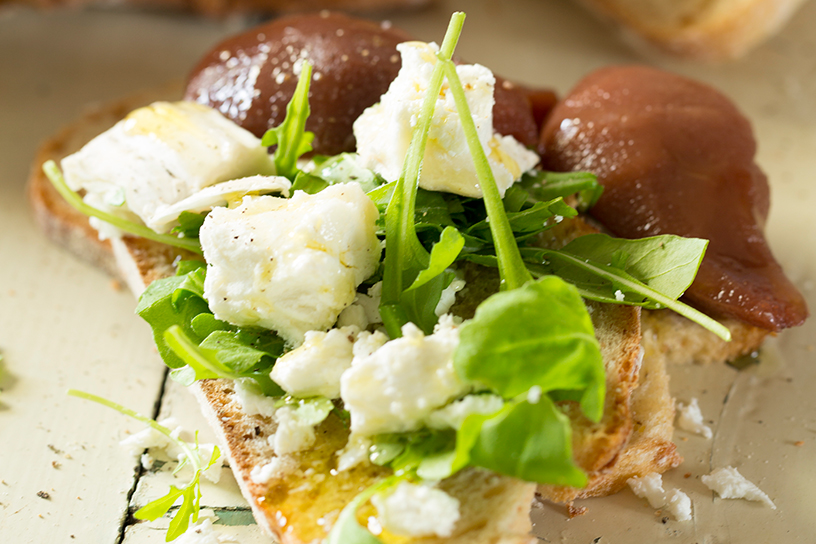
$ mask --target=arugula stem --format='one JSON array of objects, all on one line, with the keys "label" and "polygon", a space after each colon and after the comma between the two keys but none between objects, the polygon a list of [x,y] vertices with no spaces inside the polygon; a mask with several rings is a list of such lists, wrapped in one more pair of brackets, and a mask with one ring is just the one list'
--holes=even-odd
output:
[{"label": "arugula stem", "polygon": [[98,218],[128,233],[195,253],[200,255],[203,253],[198,240],[179,238],[172,235],[160,234],[147,227],[90,206],[81,199],[78,194],[69,188],[59,168],[52,159],[43,164],[42,169],[60,195],[74,208],[85,215]]},{"label": "arugula stem", "polygon": [[154,420],[138,413],[117,403],[96,395],[82,391],[73,389],[69,389],[67,393],[68,395],[92,401],[115,410],[147,425],[164,435],[180,447],[184,452],[187,458],[192,465],[195,473],[197,473],[202,469],[199,457],[190,447],[185,441],[173,436],[171,430],[161,425]]},{"label": "arugula stem", "polygon": [[287,117],[291,116],[298,121],[287,126],[286,137],[287,146],[281,150],[279,141],[279,148],[282,152],[280,158],[277,152],[274,158],[279,175],[290,176],[296,172],[297,159],[301,153],[301,142],[305,132],[305,124],[310,112],[308,97],[312,72],[312,66],[309,62],[304,60],[298,82],[292,99],[287,106]]},{"label": "arugula stem", "polygon": [[[165,341],[172,351],[189,365],[192,367],[197,364],[213,373],[215,376],[232,379],[237,379],[241,377],[226,366],[217,361],[212,361],[203,355],[201,348],[192,342],[183,331],[179,325],[173,325],[166,330],[163,335]],[[190,365],[191,361],[194,365]]]},{"label": "arugula stem", "polygon": [[493,173],[481,144],[465,95],[454,64],[443,50],[439,52],[439,64],[443,66],[456,105],[476,171],[488,216],[490,229],[494,242],[499,265],[499,270],[502,281],[502,289],[515,289],[532,280],[531,275],[524,264],[504,207]]},{"label": "arugula stem", "polygon": [[[384,265],[381,313],[389,334],[393,339],[401,336],[401,326],[407,322],[406,312],[398,306],[404,289],[404,282],[414,280],[403,276],[406,270],[421,269],[427,265],[430,256],[422,246],[416,234],[414,220],[416,196],[422,163],[436,103],[444,78],[443,67],[437,62],[431,76],[403,166],[403,171],[395,186],[394,194],[386,210],[386,249]],[[452,55],[462,30],[465,14],[457,11],[452,16],[440,51],[448,57]]]},{"label": "arugula stem", "polygon": [[[683,303],[665,296],[661,293],[646,286],[632,282],[620,276],[609,273],[601,267],[597,266],[590,262],[556,250],[542,250],[550,257],[563,260],[574,266],[581,268],[609,281],[620,285],[633,292],[641,293],[667,308],[672,310],[709,330],[725,341],[731,341],[731,334],[729,329],[717,321],[697,310]],[[584,298],[589,298],[586,292],[578,288]]]}]

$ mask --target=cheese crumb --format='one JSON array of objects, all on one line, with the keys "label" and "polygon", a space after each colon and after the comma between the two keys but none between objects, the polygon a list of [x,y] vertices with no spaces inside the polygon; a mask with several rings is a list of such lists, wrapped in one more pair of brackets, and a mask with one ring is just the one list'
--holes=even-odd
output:
[{"label": "cheese crumb", "polygon": [[473,414],[480,414],[487,415],[497,413],[504,405],[504,401],[500,396],[491,394],[482,394],[478,395],[468,395],[441,408],[432,412],[427,419],[427,424],[430,429],[459,429],[466,418]]},{"label": "cheese crumb", "polygon": [[390,493],[384,496],[380,494],[373,496],[371,501],[377,510],[380,526],[397,535],[422,537],[436,535],[442,537],[450,537],[460,516],[458,500],[441,490],[425,485],[420,485],[402,482]]},{"label": "cheese crumb", "polygon": [[272,480],[281,478],[293,472],[297,469],[297,463],[292,457],[286,456],[274,458],[267,463],[253,467],[250,473],[250,478],[253,483],[264,485],[268,483]]},{"label": "cheese crumb", "polygon": [[243,413],[248,416],[259,415],[270,418],[274,416],[276,411],[275,400],[276,399],[263,395],[255,380],[241,378],[234,380],[234,394],[236,398],[241,405]]},{"label": "cheese crumb", "polygon": [[634,477],[627,480],[628,484],[636,496],[647,499],[651,507],[657,509],[666,509],[673,517],[679,521],[687,521],[691,519],[691,515],[692,507],[690,498],[684,493],[675,489],[668,492],[664,491],[662,481],[662,476],[658,473],[652,473],[641,477]]},{"label": "cheese crumb", "polygon": [[754,484],[742,476],[736,468],[729,466],[727,467],[714,470],[710,475],[705,475],[701,477],[701,481],[710,489],[718,494],[722,499],[743,499],[762,502],[773,509],[777,509],[772,500]]},{"label": "cheese crumb", "polygon": [[[395,181],[401,174],[403,163],[437,58],[438,47],[435,43],[407,42],[396,46],[402,57],[402,66],[398,74],[378,103],[366,109],[354,123],[353,127],[361,162],[365,166],[379,173],[388,181]],[[450,88],[445,81],[437,100],[428,138],[419,184],[423,189],[448,192],[478,199],[482,196],[473,162]],[[534,167],[540,158],[511,136],[502,136],[493,130],[493,114],[495,77],[487,67],[476,64],[456,66],[479,139],[501,195],[526,171]]]},{"label": "cheese crumb", "polygon": [[699,407],[697,398],[692,398],[689,404],[678,403],[677,412],[677,423],[679,428],[686,431],[701,435],[707,439],[711,439],[713,435],[712,430],[704,424],[704,420],[701,411]]},{"label": "cheese crumb", "polygon": [[287,353],[278,359],[271,372],[271,378],[289,394],[301,398],[321,396],[331,399],[340,397],[340,378],[343,372],[351,366],[353,355],[353,345],[359,330],[356,326],[348,326],[338,329],[332,329],[328,332],[312,331],[305,333],[305,341],[301,346]]},{"label": "cheese crumb", "polygon": [[198,522],[190,524],[187,530],[174,541],[177,544],[222,544],[233,543],[238,544],[238,541],[230,535],[223,534],[214,529],[212,521],[209,517],[198,520]]}]

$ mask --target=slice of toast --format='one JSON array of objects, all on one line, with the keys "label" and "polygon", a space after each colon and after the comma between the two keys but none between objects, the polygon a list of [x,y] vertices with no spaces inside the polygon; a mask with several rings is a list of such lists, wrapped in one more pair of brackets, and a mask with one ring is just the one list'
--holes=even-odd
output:
[{"label": "slice of toast", "polygon": [[613,21],[621,27],[628,37],[649,44],[674,55],[704,61],[722,61],[736,59],[774,34],[787,22],[804,0],[579,0],[587,7],[604,18]]},{"label": "slice of toast", "polygon": [[[669,469],[681,461],[671,440],[674,405],[669,393],[665,362],[682,358],[669,351],[670,356],[649,356],[641,363],[639,310],[631,307],[591,304],[591,311],[607,368],[607,396],[604,417],[597,425],[585,420],[575,406],[563,405],[574,424],[573,446],[576,462],[590,474],[590,486],[585,489],[541,487],[540,494],[555,501],[568,501],[578,497],[606,495],[621,488],[628,477]],[[251,476],[252,469],[268,463],[275,456],[266,438],[275,431],[275,422],[266,417],[245,415],[229,380],[206,380],[192,387],[209,422],[220,436],[238,482],[260,525],[287,544],[320,541],[344,505],[375,479],[383,476],[387,470],[369,465],[332,475],[336,462],[335,452],[345,444],[348,431],[332,416],[318,428],[319,444],[312,450],[295,456],[266,483],[256,483]],[[64,203],[40,169],[47,159],[59,160],[114,124],[129,111],[152,101],[180,95],[178,85],[137,95],[90,112],[43,145],[32,168],[28,190],[37,221],[51,239],[81,257],[123,279],[137,296],[154,280],[172,274],[177,257],[194,258],[189,254],[136,237],[100,242],[85,217]],[[532,542],[528,512],[535,485],[479,470],[467,470],[442,483],[442,487],[462,501],[462,517],[452,538],[396,539],[400,542]],[[467,287],[453,311],[467,318],[479,302],[495,290],[495,276],[468,267]],[[652,312],[650,320],[644,320],[644,336],[653,335],[651,351],[659,354],[663,346],[673,346],[673,329],[667,324],[676,318],[664,312]],[[592,228],[579,220],[564,226],[549,243],[556,246]],[[756,349],[754,344],[731,347],[729,354]],[[684,324],[688,336],[696,336],[695,329]],[[701,354],[710,339],[698,341]]]}]

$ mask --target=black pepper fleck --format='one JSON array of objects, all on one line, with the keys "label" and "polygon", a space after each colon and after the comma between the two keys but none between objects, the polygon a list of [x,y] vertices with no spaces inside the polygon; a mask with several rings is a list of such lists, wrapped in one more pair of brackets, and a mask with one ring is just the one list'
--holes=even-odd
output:
[{"label": "black pepper fleck", "polygon": [[37,496],[41,498],[46,500],[50,500],[50,494],[44,491],[39,491],[38,493],[37,491]]}]

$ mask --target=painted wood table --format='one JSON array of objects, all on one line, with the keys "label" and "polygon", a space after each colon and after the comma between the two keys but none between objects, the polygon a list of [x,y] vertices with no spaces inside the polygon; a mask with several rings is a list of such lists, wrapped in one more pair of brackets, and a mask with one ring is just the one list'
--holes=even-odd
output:
[{"label": "painted wood table", "polygon": [[[172,462],[157,463],[148,471],[118,443],[143,425],[98,405],[65,395],[69,387],[95,393],[159,419],[173,415],[187,431],[201,430],[201,442],[213,441],[190,394],[169,380],[152,343],[149,327],[132,313],[136,302],[119,284],[48,242],[35,226],[23,189],[38,143],[91,106],[184,77],[200,55],[221,38],[253,24],[244,18],[213,21],[169,14],[132,12],[122,9],[40,13],[25,9],[2,7],[0,17],[0,351],[0,543],[162,543],[169,519],[138,523],[131,514],[148,501],[165,493],[174,479]],[[687,462],[665,476],[667,485],[687,491],[695,505],[692,522],[666,520],[627,490],[609,499],[582,501],[588,513],[569,521],[562,506],[538,505],[532,510],[537,533],[545,542],[608,543],[668,542],[693,543],[813,542],[816,529],[812,508],[816,501],[816,394],[816,326],[813,319],[803,327],[780,335],[764,349],[760,364],[741,371],[728,366],[671,368],[673,393],[681,402],[696,397],[716,433],[713,441],[678,431],[675,439]],[[740,62],[722,66],[689,65],[634,53],[619,41],[614,32],[567,2],[478,0],[450,1],[420,12],[384,14],[395,23],[425,40],[441,40],[451,10],[466,9],[468,18],[459,49],[462,56],[517,81],[556,88],[562,94],[591,69],[610,64],[646,62],[701,79],[725,91],[753,121],[760,147],[758,160],[772,182],[773,198],[768,234],[781,262],[816,309],[816,182],[816,1],[806,5],[784,32]],[[202,503],[217,517],[217,529],[242,543],[271,542],[259,531],[227,468],[218,484],[204,483]],[[747,502],[718,500],[702,484],[699,477],[724,464],[734,466],[771,496],[778,510]]]}]

